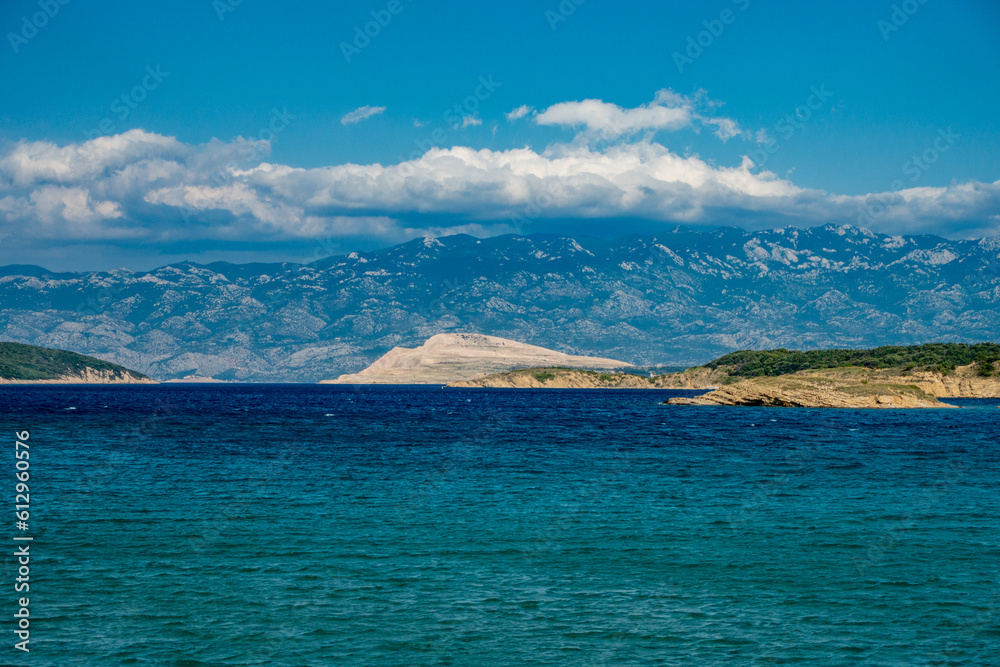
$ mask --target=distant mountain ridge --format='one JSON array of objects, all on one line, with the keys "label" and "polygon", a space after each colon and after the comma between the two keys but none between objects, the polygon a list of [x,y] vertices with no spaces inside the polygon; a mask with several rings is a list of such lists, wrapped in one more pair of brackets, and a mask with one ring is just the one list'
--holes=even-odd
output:
[{"label": "distant mountain ridge", "polygon": [[948,341],[972,343],[997,339],[1000,328],[1000,237],[956,242],[933,236],[885,236],[857,227],[828,225],[805,230],[792,228],[753,232],[730,228],[702,231],[679,227],[657,235],[608,240],[549,236],[451,237],[415,240],[386,249],[332,257],[310,264],[175,264],[147,272],[53,273],[33,267],[0,268],[0,339],[75,350],[113,360],[158,379],[200,375],[232,380],[315,381],[361,370],[395,346],[415,347],[436,333],[478,332],[579,355],[608,357],[638,364],[696,365],[737,349],[873,348],[882,345]]}]

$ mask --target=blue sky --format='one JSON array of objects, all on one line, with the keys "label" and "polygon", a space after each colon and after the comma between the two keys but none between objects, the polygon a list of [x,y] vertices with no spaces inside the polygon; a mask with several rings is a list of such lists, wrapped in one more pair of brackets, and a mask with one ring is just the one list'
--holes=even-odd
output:
[{"label": "blue sky", "polygon": [[321,253],[382,246],[419,235],[556,231],[612,235],[664,224],[769,226],[846,223],[891,233],[933,233],[956,237],[995,234],[1000,227],[1000,77],[1000,7],[984,0],[809,3],[745,0],[705,2],[605,2],[601,0],[493,3],[393,1],[347,2],[178,1],[165,8],[141,2],[14,1],[0,7],[0,91],[0,264],[31,262],[57,268],[148,267],[178,259],[303,260]]}]

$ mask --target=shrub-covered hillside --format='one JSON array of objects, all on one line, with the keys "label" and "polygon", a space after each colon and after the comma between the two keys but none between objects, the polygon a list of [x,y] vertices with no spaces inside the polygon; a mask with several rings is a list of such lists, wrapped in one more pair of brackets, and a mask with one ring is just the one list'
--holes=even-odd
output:
[{"label": "shrub-covered hillside", "polygon": [[739,351],[725,355],[705,365],[709,369],[726,371],[731,377],[749,377],[776,376],[803,370],[857,366],[879,369],[916,369],[950,373],[957,367],[976,363],[981,375],[991,375],[994,371],[994,365],[1000,358],[1000,343],[983,343],[974,345],[950,343],[933,343],[913,346],[887,346],[866,350],[843,349],[800,351],[781,349],[762,351]]},{"label": "shrub-covered hillside", "polygon": [[0,378],[10,380],[52,380],[68,375],[77,375],[89,368],[96,371],[109,371],[119,375],[128,373],[137,378],[144,378],[145,376],[115,364],[76,353],[16,343],[0,343]]}]

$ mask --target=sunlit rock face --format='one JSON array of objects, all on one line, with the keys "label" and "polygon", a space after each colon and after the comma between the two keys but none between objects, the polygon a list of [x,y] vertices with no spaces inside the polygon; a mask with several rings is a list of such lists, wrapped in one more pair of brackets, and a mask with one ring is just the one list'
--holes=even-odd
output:
[{"label": "sunlit rock face", "polygon": [[573,368],[608,369],[628,367],[628,363],[607,358],[571,355],[496,337],[477,334],[437,334],[418,348],[394,348],[367,368],[356,374],[346,374],[333,381],[339,383],[375,384],[444,384],[463,381],[515,369],[552,366]]}]

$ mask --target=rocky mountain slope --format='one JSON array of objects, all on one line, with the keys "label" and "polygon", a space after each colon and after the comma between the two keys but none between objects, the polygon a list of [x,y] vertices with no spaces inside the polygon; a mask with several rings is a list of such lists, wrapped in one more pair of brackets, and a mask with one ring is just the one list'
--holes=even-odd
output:
[{"label": "rocky mountain slope", "polygon": [[111,363],[76,353],[15,343],[0,343],[0,384],[45,383],[102,384],[134,384],[149,383],[153,381],[143,375]]},{"label": "rocky mountain slope", "polygon": [[628,237],[613,241],[553,236],[419,239],[384,250],[333,257],[310,264],[177,264],[146,272],[54,273],[38,267],[17,266],[0,269],[0,339],[73,349],[108,358],[162,380],[193,375],[239,380],[316,381],[362,370],[394,347],[414,347],[437,333],[473,332],[504,337],[569,353],[603,356],[638,364],[696,365],[735,349],[860,347],[944,340],[971,342],[995,339],[1000,328],[1000,238],[955,242],[932,236],[890,237],[850,226],[751,232],[729,228],[701,232],[679,228],[654,237]]},{"label": "rocky mountain slope", "polygon": [[462,381],[513,369],[551,364],[577,368],[613,369],[630,366],[625,362],[597,357],[574,356],[501,338],[476,334],[437,334],[415,349],[396,347],[358,374],[346,374],[326,383],[353,384],[443,384]]}]

